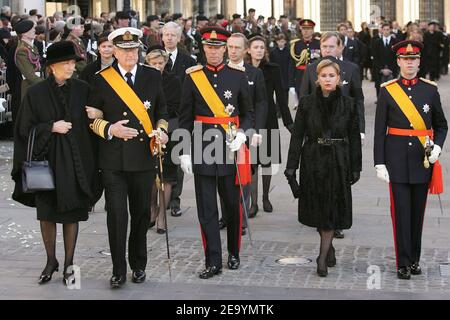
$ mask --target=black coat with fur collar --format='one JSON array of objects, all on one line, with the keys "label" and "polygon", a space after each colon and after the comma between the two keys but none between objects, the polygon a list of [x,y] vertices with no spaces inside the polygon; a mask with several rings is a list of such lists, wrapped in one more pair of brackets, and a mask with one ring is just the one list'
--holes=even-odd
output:
[{"label": "black coat with fur collar", "polygon": [[[353,99],[342,95],[340,89],[335,90],[328,98],[323,98],[322,91],[318,87],[314,94],[302,97],[296,117],[288,154],[287,169],[297,169],[300,161],[300,192],[298,214],[299,222],[308,226],[323,229],[349,229],[352,224],[352,207],[351,184],[353,177],[353,172],[360,172],[362,159],[360,133],[358,125],[358,114]],[[318,143],[318,138],[346,139],[331,145],[322,145]]]}]

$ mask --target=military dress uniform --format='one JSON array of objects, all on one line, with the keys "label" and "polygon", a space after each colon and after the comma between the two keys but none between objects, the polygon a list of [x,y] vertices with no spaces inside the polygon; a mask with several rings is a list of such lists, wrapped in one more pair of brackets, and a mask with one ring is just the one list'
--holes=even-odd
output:
[{"label": "military dress uniform", "polygon": [[[428,137],[433,140],[435,145],[443,147],[447,132],[447,122],[443,112],[437,86],[434,82],[421,78],[406,79],[402,77],[385,83],[381,87],[376,110],[374,146],[374,162],[376,166],[385,165],[387,170],[390,184],[391,214],[393,225],[398,277],[402,279],[409,279],[411,274],[420,274],[419,264],[421,249],[421,241],[423,222],[428,192],[431,185],[430,181],[438,163],[426,168],[424,142]],[[400,43],[393,47],[398,57],[413,57],[420,58],[421,43],[407,40]]]},{"label": "military dress uniform", "polygon": [[[303,75],[308,65],[309,64],[315,62],[320,56],[320,41],[314,38],[310,42],[302,39],[291,40],[290,45],[290,53],[289,76],[289,87],[295,87],[298,96],[299,94]],[[300,20],[300,27],[314,27],[315,23],[311,20],[307,19]]]},{"label": "military dress uniform", "polygon": [[[206,269],[200,274],[200,278],[208,278],[220,273],[222,268],[222,255],[217,202],[217,191],[224,201],[227,223],[228,257],[228,268],[237,269],[240,262],[239,257],[242,223],[242,212],[240,208],[240,190],[236,182],[236,165],[227,146],[227,137],[226,130],[229,123],[235,123],[239,129],[246,130],[252,127],[248,82],[245,72],[228,66],[222,62],[219,66],[213,66],[208,64],[191,67],[186,71],[187,75],[184,81],[179,120],[179,127],[193,133],[191,149],[198,216],[200,224],[205,254],[205,261]],[[201,30],[204,44],[225,46],[226,40],[230,35],[228,31],[217,27],[208,27]],[[216,116],[213,110],[218,104],[223,104],[229,116]],[[216,97],[216,105],[211,105],[208,101],[212,96]],[[221,146],[220,150],[209,151],[213,145]],[[212,154],[212,159],[207,159],[207,154]]]},{"label": "military dress uniform", "polygon": [[[155,178],[157,161],[150,146],[151,139],[145,121],[149,120],[153,128],[160,128],[167,132],[168,122],[168,117],[162,85],[161,74],[154,68],[138,64],[128,73],[122,69],[118,62],[96,73],[92,85],[92,96],[88,105],[103,110],[103,119],[97,119],[90,124],[92,130],[100,136],[98,165],[102,172],[107,210],[107,221],[109,241],[113,265],[113,278],[111,282],[112,287],[120,286],[125,280],[127,267],[125,255],[128,219],[128,207],[131,215],[131,227],[128,246],[128,255],[130,266],[133,272],[139,271],[144,272],[147,262],[147,241],[146,236],[150,219],[150,197]],[[121,28],[110,34],[109,39],[116,46],[128,48],[139,47],[139,42],[136,34],[141,34],[140,30],[132,28]],[[129,120],[126,126],[138,130],[138,136],[128,140],[110,136],[109,132],[110,126],[120,120]],[[127,100],[130,95],[137,96],[134,105]],[[115,85],[110,81],[110,77],[115,76]],[[129,90],[133,90],[126,92],[124,97],[121,90]],[[143,117],[139,116],[137,111],[143,112]],[[140,108],[135,110],[136,105]]]},{"label": "military dress uniform", "polygon": [[83,70],[87,65],[87,54],[84,42],[78,37],[71,33],[67,36],[66,40],[74,43],[76,52],[79,57],[83,59],[79,61],[76,64],[76,71],[79,76]]},{"label": "military dress uniform", "polygon": [[[41,67],[39,51],[35,45],[22,40],[19,40],[14,56],[16,65],[20,72],[22,76],[21,91],[21,100],[25,95],[28,87],[43,80],[43,78],[41,75]],[[19,35],[27,32],[31,30],[34,26],[34,22],[30,20],[22,20],[15,25],[15,30]]]}]

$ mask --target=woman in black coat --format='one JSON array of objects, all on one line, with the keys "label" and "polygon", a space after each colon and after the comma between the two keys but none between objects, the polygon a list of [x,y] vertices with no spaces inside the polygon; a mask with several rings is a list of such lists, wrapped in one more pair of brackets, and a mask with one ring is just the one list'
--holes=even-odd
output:
[{"label": "woman in black coat", "polygon": [[[263,136],[262,145],[258,151],[258,164],[263,167],[262,177],[263,183],[263,207],[265,212],[273,212],[273,207],[268,196],[272,174],[271,165],[281,164],[281,145],[277,113],[277,106],[281,113],[283,123],[291,133],[293,125],[293,120],[288,106],[286,93],[283,87],[283,83],[280,68],[277,64],[272,63],[268,61],[268,52],[265,39],[259,35],[255,35],[249,41],[249,47],[248,62],[262,70],[264,75],[268,102],[268,110],[266,126],[260,132]],[[258,174],[258,170],[252,175],[252,186],[251,197],[252,203],[249,214],[250,217],[254,217],[258,210],[257,200]],[[276,103],[274,100],[274,93],[276,97]]]},{"label": "woman in black coat", "polygon": [[86,66],[80,74],[79,79],[83,80],[90,84],[93,79],[95,74],[99,71],[113,64],[115,60],[113,54],[113,49],[114,47],[112,42],[108,40],[108,33],[103,33],[99,38],[97,43],[98,47],[98,56],[97,60],[90,63]]},{"label": "woman in black coat", "polygon": [[[54,44],[47,49],[47,70],[50,75],[47,79],[29,88],[22,102],[15,125],[14,144],[14,161],[12,177],[15,182],[13,199],[23,204],[36,208],[47,256],[47,263],[39,280],[39,285],[50,281],[54,272],[58,271],[59,265],[55,254],[57,223],[63,223],[64,246],[65,250],[64,273],[65,284],[74,283],[73,272],[68,272],[68,268],[73,265],[73,259],[78,232],[78,222],[88,220],[88,209],[96,199],[96,180],[97,175],[95,151],[95,136],[89,130],[86,108],[90,88],[85,82],[71,78],[78,58],[75,53],[75,48],[71,42],[63,41]],[[55,189],[51,191],[44,191],[32,193],[24,193],[22,187],[22,163],[26,160],[28,136],[33,128],[37,131],[33,151],[33,160],[47,160],[54,176]]]},{"label": "woman in black coat", "polygon": [[[296,116],[288,153],[288,159],[285,174],[291,187],[295,197],[300,199],[298,207],[298,218],[301,223],[308,226],[317,228],[321,236],[320,254],[317,260],[317,271],[320,276],[327,276],[327,266],[331,267],[336,264],[332,242],[335,229],[349,229],[352,224],[352,204],[351,185],[359,180],[361,168],[361,140],[359,131],[357,110],[352,98],[343,96],[338,86],[340,79],[340,69],[338,65],[330,60],[324,59],[317,67],[319,85],[315,93],[301,98]],[[296,171],[300,163],[300,187],[296,179]]]},{"label": "woman in black coat", "polygon": [[153,227],[156,222],[157,226],[157,233],[162,234],[166,233],[165,212],[171,198],[172,186],[177,180],[177,166],[172,162],[171,155],[172,149],[177,142],[170,140],[172,131],[178,128],[178,111],[181,99],[181,82],[179,78],[173,74],[164,71],[169,58],[168,54],[162,46],[156,45],[149,48],[146,58],[146,63],[151,66],[159,70],[162,74],[162,81],[163,89],[166,100],[167,108],[169,115],[169,141],[166,145],[165,153],[163,163],[163,176],[165,199],[162,197],[162,193],[159,194],[160,200],[159,208],[156,207],[158,189],[156,185],[152,190],[152,197],[151,220],[150,227]]}]

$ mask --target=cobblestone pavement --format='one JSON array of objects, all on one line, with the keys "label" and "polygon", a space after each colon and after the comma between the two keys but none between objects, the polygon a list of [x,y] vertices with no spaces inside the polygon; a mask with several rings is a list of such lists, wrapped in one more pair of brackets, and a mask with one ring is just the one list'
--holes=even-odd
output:
[{"label": "cobblestone pavement", "polygon": [[[239,270],[229,270],[225,268],[222,275],[208,280],[200,280],[197,275],[203,267],[203,252],[196,212],[192,176],[186,179],[182,202],[184,213],[181,217],[168,219],[169,227],[172,279],[169,278],[165,236],[158,235],[153,228],[148,234],[149,257],[146,283],[139,285],[129,283],[122,290],[112,291],[107,287],[112,268],[107,239],[106,219],[102,199],[88,221],[80,224],[80,231],[75,260],[81,271],[81,290],[67,290],[61,283],[61,272],[46,286],[37,286],[36,281],[45,264],[45,254],[34,210],[23,206],[11,200],[12,184],[10,177],[12,150],[12,142],[0,141],[0,284],[0,299],[225,299],[428,299],[432,298],[447,299],[450,295],[450,197],[447,192],[441,196],[444,210],[441,214],[437,197],[429,197],[424,229],[422,259],[423,274],[410,281],[398,280],[395,271],[395,258],[389,209],[389,197],[387,186],[377,180],[372,167],[373,125],[375,108],[373,83],[365,82],[367,137],[363,150],[364,161],[361,181],[353,188],[354,202],[354,223],[352,229],[346,231],[345,239],[335,241],[337,264],[335,268],[329,268],[329,277],[319,278],[316,274],[315,259],[318,253],[319,236],[315,230],[300,225],[297,221],[296,204],[293,200],[282,173],[284,165],[273,178],[271,200],[274,206],[274,213],[259,212],[256,218],[250,220],[253,243],[251,247],[248,236],[243,237],[241,256],[241,266]],[[449,115],[450,94],[449,89],[450,79],[447,75],[439,84],[445,112]],[[449,149],[447,144],[442,159],[444,170],[445,185],[449,186]],[[281,265],[277,260],[291,257],[302,258],[305,263],[296,265]],[[61,264],[64,257],[62,236],[58,234],[57,255]],[[283,150],[287,150],[289,139],[287,131],[282,129]],[[226,263],[226,233],[222,232],[224,259]]]}]

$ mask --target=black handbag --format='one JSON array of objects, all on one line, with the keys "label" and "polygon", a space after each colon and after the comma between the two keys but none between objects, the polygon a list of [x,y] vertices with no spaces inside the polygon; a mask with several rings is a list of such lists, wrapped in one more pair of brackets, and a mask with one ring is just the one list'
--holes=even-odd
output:
[{"label": "black handbag", "polygon": [[34,127],[30,132],[28,139],[27,152],[27,159],[23,162],[22,169],[22,189],[24,193],[33,193],[39,191],[50,191],[55,189],[55,185],[53,172],[49,165],[48,161],[45,160],[41,161],[32,161],[33,150],[36,131]]}]

